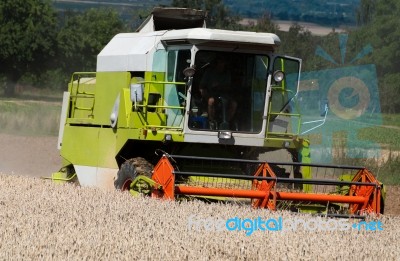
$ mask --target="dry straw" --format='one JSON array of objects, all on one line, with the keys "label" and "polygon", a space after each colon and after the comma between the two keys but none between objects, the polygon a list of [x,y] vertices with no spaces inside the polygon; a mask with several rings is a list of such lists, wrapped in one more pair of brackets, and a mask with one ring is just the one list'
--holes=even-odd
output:
[{"label": "dry straw", "polygon": [[207,204],[200,202],[177,202],[157,200],[148,198],[133,198],[126,193],[79,187],[74,185],[57,185],[48,181],[27,177],[20,177],[0,174],[0,260],[186,260],[345,260],[349,259],[366,260],[400,260],[399,240],[400,222],[398,217],[382,217],[381,221],[384,225],[384,230],[373,232],[351,230],[347,231],[315,232],[302,231],[292,232],[255,232],[250,236],[246,236],[244,231],[207,231],[203,229],[199,231],[188,230],[188,220],[190,216],[220,218],[225,219],[234,217],[253,218],[260,216],[266,219],[281,216],[285,218],[293,217],[295,214],[284,212],[270,212],[266,210],[253,210],[246,206],[235,204]]}]

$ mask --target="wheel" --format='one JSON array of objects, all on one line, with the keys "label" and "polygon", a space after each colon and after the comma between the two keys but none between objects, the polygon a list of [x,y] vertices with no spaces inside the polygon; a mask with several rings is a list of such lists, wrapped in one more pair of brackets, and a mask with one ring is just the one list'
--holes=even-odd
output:
[{"label": "wheel", "polygon": [[138,175],[142,175],[151,178],[153,168],[155,167],[151,164],[145,159],[141,157],[138,157],[127,160],[121,165],[120,169],[117,174],[117,178],[114,182],[115,188],[122,191],[129,190],[132,182]]}]

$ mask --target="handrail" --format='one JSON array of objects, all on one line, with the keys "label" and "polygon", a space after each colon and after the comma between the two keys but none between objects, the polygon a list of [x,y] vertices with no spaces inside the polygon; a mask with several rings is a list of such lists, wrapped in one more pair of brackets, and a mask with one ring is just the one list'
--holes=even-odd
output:
[{"label": "handrail", "polygon": [[[268,136],[272,135],[277,135],[292,136],[299,135],[301,130],[301,115],[300,113],[296,113],[284,112],[284,111],[289,105],[291,101],[294,101],[297,112],[298,110],[298,105],[295,98],[297,94],[297,92],[295,92],[289,89],[283,87],[277,86],[271,86],[271,90],[274,91],[278,91],[286,95],[292,94],[293,97],[289,98],[283,107],[280,112],[273,112],[272,109],[272,99],[270,99],[269,104],[267,118],[266,135],[266,139],[274,139]],[[298,118],[297,129],[297,131],[292,133],[292,132],[285,131],[287,132],[275,132],[269,131],[270,125],[273,121],[271,120],[272,116],[276,116],[275,119],[279,116],[290,117],[294,117]]]},{"label": "handrail", "polygon": [[[76,118],[75,110],[83,111],[87,111],[91,112],[86,119],[90,119],[93,118],[94,103],[95,93],[91,92],[85,91],[84,87],[81,88],[84,90],[80,90],[80,86],[83,86],[92,80],[96,78],[96,72],[76,72],[72,74],[70,81],[70,98],[72,105],[72,109],[71,114],[72,118]],[[87,104],[89,107],[85,106],[81,106],[77,105],[77,100],[82,101],[82,99],[93,99],[93,103],[91,105]],[[82,79],[87,79],[87,81],[82,81]],[[88,76],[87,77],[82,76]]]},{"label": "handrail", "polygon": [[160,108],[165,109],[163,108],[168,109],[185,109],[185,107],[181,106],[176,106],[160,105],[142,105],[138,104],[137,106],[136,104],[136,107],[140,107],[145,108],[143,107],[152,108]]},{"label": "handrail", "polygon": [[76,94],[84,94],[94,96],[95,94],[96,93],[86,92],[84,90],[81,92],[79,92],[79,88],[80,84],[81,75],[87,75],[93,77],[91,78],[95,78],[96,76],[96,72],[76,72],[72,74],[70,82],[71,86],[75,86],[74,85],[75,78],[78,81],[76,85],[77,87]]},{"label": "handrail", "polygon": [[[301,114],[299,113],[295,113],[277,112],[271,112],[271,107],[273,106],[269,106],[268,110],[267,119],[266,138],[266,139],[270,139],[272,138],[268,136],[271,135],[291,135],[291,136],[300,134],[301,126]],[[290,117],[294,117],[298,118],[297,129],[297,131],[295,132],[275,132],[269,131],[269,128],[272,121],[271,120],[271,116],[279,116]]]},{"label": "handrail", "polygon": [[[142,80],[144,81],[139,81],[135,83],[139,84],[143,84],[146,88],[150,88],[150,84],[155,85],[162,85],[162,90],[160,91],[164,94],[165,90],[168,88],[176,88],[176,85],[186,85],[186,82],[164,81]],[[140,108],[144,108],[144,112],[146,113],[149,111],[146,109],[159,109],[184,110],[186,106],[180,106],[172,105],[174,106],[166,105],[151,105],[147,104],[147,101],[142,104],[137,104],[139,103],[134,104],[135,107]],[[183,129],[183,127],[181,123],[177,126],[171,125],[171,126],[166,123],[162,125],[148,124],[150,123],[146,120],[144,124],[145,129],[146,128],[156,128],[163,129],[161,128],[170,129]],[[166,97],[165,95],[161,95],[163,101],[166,101]],[[177,94],[185,99],[187,97],[180,93]],[[149,91],[148,90],[147,95],[151,92]],[[184,113],[181,114],[184,115]],[[170,85],[172,86],[167,86]]]},{"label": "handrail", "polygon": [[146,83],[161,84],[171,84],[184,85],[187,83],[183,82],[177,82],[161,81],[148,81],[144,80],[146,81],[140,81],[136,82],[139,84]]}]

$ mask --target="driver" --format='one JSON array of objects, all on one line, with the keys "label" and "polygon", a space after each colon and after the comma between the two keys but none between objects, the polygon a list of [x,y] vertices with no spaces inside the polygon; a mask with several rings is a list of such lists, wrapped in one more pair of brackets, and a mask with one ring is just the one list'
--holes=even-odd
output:
[{"label": "driver", "polygon": [[207,109],[210,125],[215,124],[215,103],[218,98],[224,99],[228,102],[227,111],[227,121],[230,122],[233,118],[236,111],[237,106],[237,102],[232,98],[233,94],[232,89],[231,74],[228,68],[228,63],[226,58],[220,55],[216,57],[216,58],[212,66],[207,69],[204,74],[200,83],[199,87],[202,98],[207,101]]}]

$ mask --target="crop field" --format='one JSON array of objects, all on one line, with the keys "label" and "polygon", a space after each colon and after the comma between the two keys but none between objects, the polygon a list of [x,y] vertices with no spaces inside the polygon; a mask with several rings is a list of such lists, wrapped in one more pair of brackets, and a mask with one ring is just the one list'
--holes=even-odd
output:
[{"label": "crop field", "polygon": [[[220,231],[207,223],[217,220],[227,220],[235,217],[254,220],[260,217],[264,220],[275,219],[291,220],[296,219],[313,220],[317,217],[286,212],[271,212],[267,210],[253,210],[248,205],[232,204],[208,204],[196,201],[186,201],[178,202],[157,200],[149,198],[133,198],[127,193],[80,187],[75,184],[55,184],[39,177],[48,176],[59,168],[61,163],[57,148],[58,116],[61,104],[56,101],[44,102],[15,100],[17,101],[0,101],[0,187],[0,260],[200,260],[345,260],[355,258],[362,260],[400,260],[400,252],[398,248],[400,229],[400,187],[391,185],[387,186],[387,196],[384,216],[377,219],[370,217],[367,222],[380,222],[382,230],[378,229],[373,231],[365,228],[345,230],[309,231],[301,227],[297,230],[263,231],[256,230],[248,236],[246,231],[230,231],[226,229]],[[360,220],[347,220],[356,223]]]},{"label": "crop field", "polygon": [[355,257],[359,260],[398,260],[400,255],[398,236],[400,232],[400,218],[396,216],[385,216],[380,218],[383,230],[370,231],[363,228],[344,231],[308,231],[304,229],[284,231],[255,231],[250,235],[246,235],[246,231],[237,231],[219,230],[205,227],[203,223],[195,224],[206,219],[219,219],[226,220],[234,217],[254,219],[259,217],[263,219],[278,218],[288,219],[297,217],[308,221],[312,216],[304,216],[283,212],[270,212],[266,210],[252,210],[247,206],[236,205],[210,204],[193,201],[178,202],[158,200],[147,198],[133,198],[127,193],[80,187],[72,184],[61,185],[35,178],[9,175],[0,175],[0,213],[1,219],[0,232],[0,259],[7,260],[139,260],[347,260]]}]

